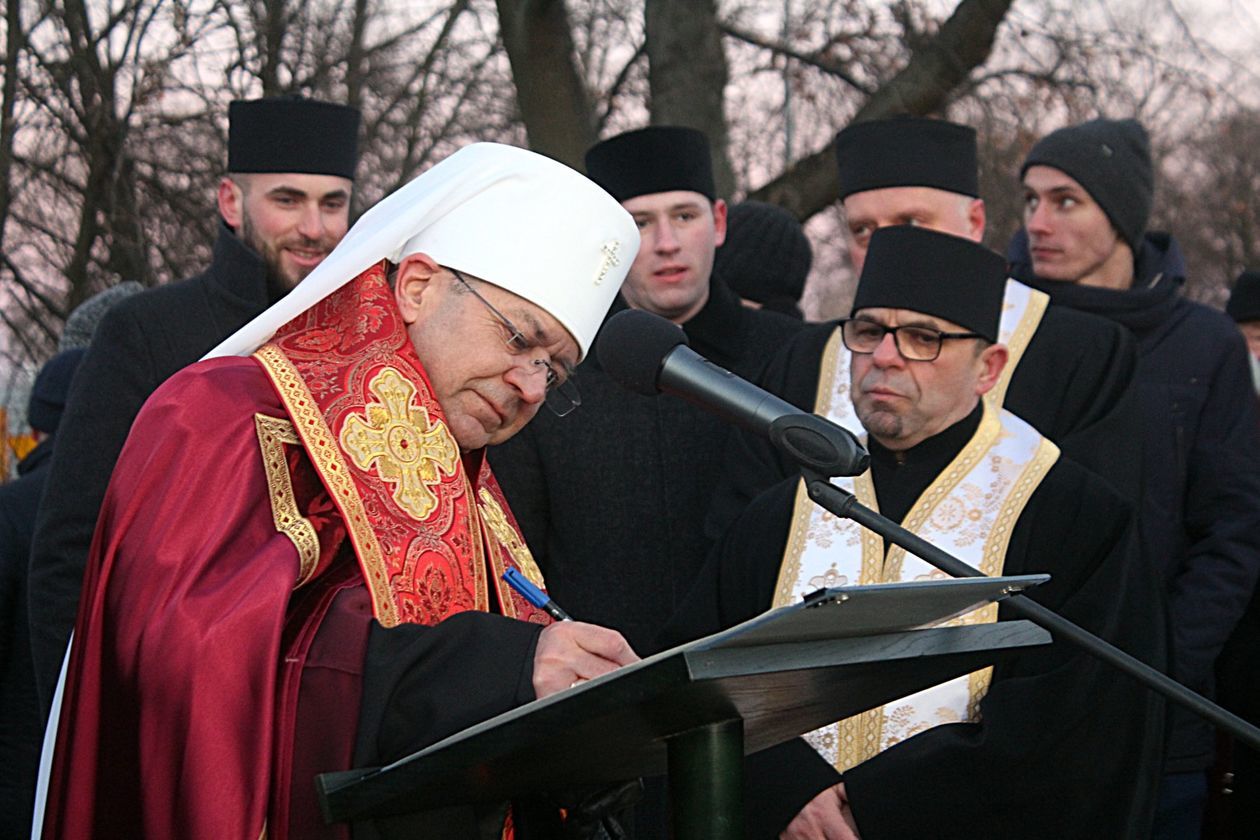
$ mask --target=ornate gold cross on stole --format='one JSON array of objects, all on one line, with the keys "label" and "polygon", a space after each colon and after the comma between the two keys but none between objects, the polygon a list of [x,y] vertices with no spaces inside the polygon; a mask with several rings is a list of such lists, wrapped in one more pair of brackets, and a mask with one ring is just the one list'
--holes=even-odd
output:
[{"label": "ornate gold cross on stole", "polygon": [[369,391],[377,400],[366,403],[364,416],[355,415],[348,418],[340,434],[340,444],[356,466],[366,471],[374,466],[380,478],[393,486],[393,500],[415,520],[424,520],[432,511],[438,500],[430,488],[441,481],[440,472],[453,476],[459,459],[458,449],[447,428],[441,421],[431,422],[427,408],[414,402],[416,387],[395,369],[386,367],[369,382]]}]

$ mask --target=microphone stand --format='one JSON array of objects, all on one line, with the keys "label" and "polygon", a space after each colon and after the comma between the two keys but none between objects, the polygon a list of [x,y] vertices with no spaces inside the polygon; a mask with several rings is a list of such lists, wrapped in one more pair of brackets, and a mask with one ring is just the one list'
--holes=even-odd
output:
[{"label": "microphone stand", "polygon": [[[780,417],[770,427],[770,439],[786,454],[799,464],[810,499],[836,516],[850,519],[954,577],[984,577],[984,574],[860,503],[854,496],[830,483],[830,476],[857,474],[865,470],[866,458],[848,464],[840,463],[833,454],[845,449],[839,441],[832,447],[783,446],[784,442],[797,438],[800,431],[825,437],[850,434],[829,423],[825,425],[806,419],[814,415]],[[1011,611],[1051,632],[1055,638],[1070,641],[1091,655],[1132,677],[1150,689],[1211,722],[1254,749],[1260,750],[1260,729],[1174,680],[1163,673],[1066,619],[1023,594],[1014,593],[1007,600]]]}]

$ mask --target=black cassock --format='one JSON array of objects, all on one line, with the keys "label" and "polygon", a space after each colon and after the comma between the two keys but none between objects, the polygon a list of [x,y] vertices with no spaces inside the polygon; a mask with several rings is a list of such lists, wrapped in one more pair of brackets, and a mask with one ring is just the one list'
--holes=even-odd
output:
[{"label": "black cassock", "polygon": [[[843,777],[862,838],[1118,838],[1147,836],[1162,744],[1163,704],[1138,684],[1064,641],[1018,654],[995,668],[991,686],[980,706],[981,722],[940,725],[898,744],[847,772]],[[1006,574],[1050,572],[1052,581],[1032,591],[1033,599],[1156,666],[1162,666],[1165,622],[1158,584],[1134,550],[1132,508],[1102,481],[1069,460],[1060,458],[1031,497],[1013,531],[1004,568]],[[788,479],[760,495],[717,544],[694,589],[661,639],[662,646],[710,633],[770,608],[791,518],[796,482]],[[806,802],[842,777],[807,744],[799,739],[750,757],[746,772],[748,837],[775,836]],[[978,413],[898,457],[873,444],[872,467],[880,509],[899,520],[971,436]],[[1003,605],[1000,619],[1013,617]]]},{"label": "black cassock", "polygon": [[[1048,308],[1011,377],[1004,407],[1036,428],[1068,457],[1106,479],[1125,499],[1140,499],[1141,429],[1137,392],[1133,384],[1137,361],[1135,342],[1127,330],[1103,318],[1052,304]],[[795,465],[786,460],[763,438],[739,430],[731,436],[724,474],[707,517],[706,532],[710,538],[717,538],[755,496],[782,479],[800,474]],[[812,325],[789,340],[769,363],[759,385],[806,410],[813,411],[824,349],[836,328],[834,323]]]}]

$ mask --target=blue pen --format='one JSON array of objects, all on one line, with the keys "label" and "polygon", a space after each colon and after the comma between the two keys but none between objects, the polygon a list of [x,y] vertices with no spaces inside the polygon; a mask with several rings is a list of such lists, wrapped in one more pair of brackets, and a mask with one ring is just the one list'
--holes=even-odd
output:
[{"label": "blue pen", "polygon": [[571,617],[545,593],[533,584],[517,569],[508,568],[502,576],[505,581],[533,606],[543,610],[558,621],[572,621]]}]

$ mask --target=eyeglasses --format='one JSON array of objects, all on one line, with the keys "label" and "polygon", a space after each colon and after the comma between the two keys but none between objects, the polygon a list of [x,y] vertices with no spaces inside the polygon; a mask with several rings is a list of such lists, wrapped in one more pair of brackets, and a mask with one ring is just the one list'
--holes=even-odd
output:
[{"label": "eyeglasses", "polygon": [[855,318],[841,320],[842,338],[845,346],[854,353],[873,354],[882,342],[885,335],[891,333],[898,351],[906,360],[919,361],[933,361],[938,358],[944,341],[950,339],[985,338],[980,334],[973,332],[945,332],[927,327],[906,325],[891,327],[866,319]]},{"label": "eyeglasses", "polygon": [[[533,359],[531,372],[545,371],[545,405],[559,418],[570,413],[582,403],[576,382],[572,381],[573,369],[566,364],[561,364],[562,372],[558,371],[546,359]],[[445,266],[467,290],[473,294],[497,319],[509,334],[505,343],[513,354],[525,353],[535,347],[512,322],[474,288],[458,270]]]}]

